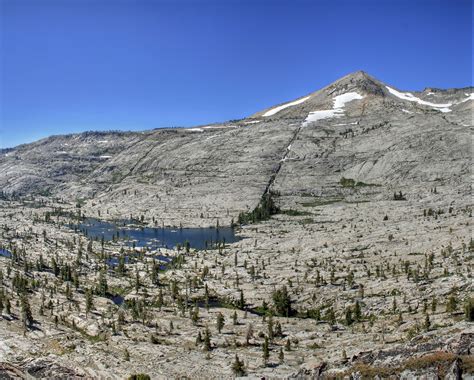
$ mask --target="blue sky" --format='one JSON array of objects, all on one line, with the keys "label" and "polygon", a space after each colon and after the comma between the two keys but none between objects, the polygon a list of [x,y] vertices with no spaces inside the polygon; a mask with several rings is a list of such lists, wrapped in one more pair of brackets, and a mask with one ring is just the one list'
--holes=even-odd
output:
[{"label": "blue sky", "polygon": [[361,69],[383,81],[405,90],[417,90],[428,86],[445,88],[470,86],[472,82],[472,4],[470,0],[329,0],[325,1],[219,0],[156,1],[152,0],[0,0],[0,147],[9,147],[50,135],[91,130],[136,130],[175,126],[188,126],[244,117],[264,108],[314,91],[348,73]]}]

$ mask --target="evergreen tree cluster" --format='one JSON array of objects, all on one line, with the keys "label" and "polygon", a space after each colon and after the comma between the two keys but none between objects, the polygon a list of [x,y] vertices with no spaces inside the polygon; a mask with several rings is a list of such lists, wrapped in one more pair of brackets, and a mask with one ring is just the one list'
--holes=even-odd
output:
[{"label": "evergreen tree cluster", "polygon": [[260,221],[268,220],[271,216],[279,212],[279,208],[275,203],[273,198],[275,194],[271,192],[269,192],[263,195],[257,207],[253,211],[249,212],[242,212],[239,214],[238,221],[239,224],[245,224],[254,223]]}]

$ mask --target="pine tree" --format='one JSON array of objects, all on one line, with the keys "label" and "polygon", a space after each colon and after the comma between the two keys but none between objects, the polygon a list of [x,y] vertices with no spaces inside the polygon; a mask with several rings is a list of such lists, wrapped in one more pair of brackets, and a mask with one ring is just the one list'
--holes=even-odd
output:
[{"label": "pine tree", "polygon": [[278,337],[282,337],[283,336],[282,329],[281,325],[279,321],[278,320],[275,324],[274,332],[274,336]]},{"label": "pine tree", "polygon": [[240,377],[245,375],[245,369],[244,362],[240,360],[239,359],[238,355],[236,353],[235,358],[235,360],[232,365],[232,372],[233,372],[235,376]]},{"label": "pine tree", "polygon": [[265,337],[262,346],[262,355],[264,366],[266,366],[270,355],[269,354],[269,342],[268,337]]},{"label": "pine tree", "polygon": [[286,317],[290,316],[292,311],[291,304],[292,303],[286,287],[287,286],[283,286],[281,289],[275,291],[272,296],[273,301],[275,309],[278,314],[282,316],[286,316]]},{"label": "pine tree", "polygon": [[162,307],[164,303],[164,299],[162,290],[161,287],[158,295],[157,304],[157,305],[160,310],[161,310]]},{"label": "pine tree", "polygon": [[85,293],[85,295],[86,301],[85,299],[86,305],[86,316],[93,308],[93,295],[91,289],[87,289]]},{"label": "pine tree", "polygon": [[202,344],[203,341],[202,336],[200,331],[199,330],[196,338],[196,346],[200,346],[198,345]]},{"label": "pine tree", "polygon": [[437,308],[437,300],[434,296],[432,300],[431,309],[432,313],[435,313]]},{"label": "pine tree", "polygon": [[360,304],[357,300],[354,306],[354,316],[355,320],[359,322],[360,321],[362,320],[362,313],[361,309]]},{"label": "pine tree", "polygon": [[174,280],[172,280],[171,285],[171,289],[172,297],[175,301],[178,296],[179,294],[179,288],[176,281]]},{"label": "pine tree", "polygon": [[220,334],[225,323],[225,319],[222,313],[219,312],[217,315],[217,322],[216,320],[217,329],[219,333]]},{"label": "pine tree", "polygon": [[22,294],[20,298],[22,319],[25,330],[30,327],[33,323],[34,321],[30,305],[26,294]]},{"label": "pine tree", "polygon": [[153,260],[151,276],[151,280],[154,285],[158,286],[159,284],[159,265],[155,262],[154,258]]},{"label": "pine tree", "polygon": [[107,294],[108,287],[107,282],[107,278],[104,271],[101,271],[99,275],[99,283],[97,287],[97,294],[98,294],[103,297],[105,297]]},{"label": "pine tree", "polygon": [[267,326],[268,328],[268,336],[270,341],[272,341],[274,337],[274,326],[273,317],[270,315]]},{"label": "pine tree", "polygon": [[119,326],[121,326],[125,324],[125,315],[123,311],[121,310],[119,310],[118,315],[117,322]]},{"label": "pine tree", "polygon": [[135,280],[135,291],[138,293],[139,290],[141,285],[140,282],[140,278],[138,270],[138,268],[136,269]]},{"label": "pine tree", "polygon": [[80,284],[79,280],[79,276],[76,270],[74,270],[72,276],[73,284],[76,290],[77,289],[78,289]]},{"label": "pine tree", "polygon": [[6,314],[11,315],[11,303],[9,298],[7,296],[5,299],[5,308]]},{"label": "pine tree", "polygon": [[348,326],[352,325],[354,321],[352,314],[352,310],[349,306],[347,309],[346,307],[345,317],[345,321]]},{"label": "pine tree", "polygon": [[67,299],[70,300],[72,299],[72,293],[69,283],[66,283],[66,287],[65,294]]},{"label": "pine tree", "polygon": [[330,324],[334,325],[336,323],[336,319],[334,311],[332,307],[329,307],[326,312],[325,314],[325,318]]},{"label": "pine tree", "polygon": [[243,291],[244,290],[240,289],[240,294],[239,307],[240,309],[244,309],[245,307],[245,303]]},{"label": "pine tree", "polygon": [[125,256],[121,254],[118,259],[117,272],[120,274],[124,274],[125,272]]},{"label": "pine tree", "polygon": [[58,276],[60,272],[59,268],[56,261],[54,257],[52,259],[52,270],[56,277],[57,276]]},{"label": "pine tree", "polygon": [[425,318],[424,325],[425,330],[428,331],[430,330],[431,322],[428,314],[425,314]]},{"label": "pine tree", "polygon": [[204,337],[204,350],[206,351],[210,351],[211,349],[211,339],[210,341],[211,335],[208,327],[206,326]]},{"label": "pine tree", "polygon": [[446,308],[446,312],[454,312],[457,308],[457,300],[453,293],[452,293],[448,299],[448,300]]},{"label": "pine tree", "polygon": [[246,345],[250,345],[249,344],[250,339],[253,337],[253,325],[250,323],[248,326],[246,334]]},{"label": "pine tree", "polygon": [[471,298],[467,300],[464,306],[465,315],[465,319],[470,322],[474,322],[474,298]]}]

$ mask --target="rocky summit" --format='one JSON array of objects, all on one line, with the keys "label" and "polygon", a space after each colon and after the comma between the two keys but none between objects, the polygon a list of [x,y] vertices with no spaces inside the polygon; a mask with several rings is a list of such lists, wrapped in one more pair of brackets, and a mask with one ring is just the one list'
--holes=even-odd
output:
[{"label": "rocky summit", "polygon": [[[473,88],[402,91],[359,70],[317,91],[263,110],[244,119],[187,128],[160,129],[137,132],[93,132],[56,136],[0,151],[0,378],[178,378],[201,379],[247,378],[348,379],[383,378],[398,379],[471,378],[474,374],[474,304],[472,214],[472,142]],[[222,238],[224,228],[233,228],[234,240]],[[177,233],[184,241],[166,240]]]}]

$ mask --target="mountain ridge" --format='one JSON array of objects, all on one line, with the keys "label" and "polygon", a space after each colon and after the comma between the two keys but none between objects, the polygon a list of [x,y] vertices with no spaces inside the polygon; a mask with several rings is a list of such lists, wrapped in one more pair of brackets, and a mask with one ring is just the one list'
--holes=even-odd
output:
[{"label": "mountain ridge", "polygon": [[[406,93],[388,86],[362,71],[347,75],[307,96],[305,101],[282,109],[267,117],[262,115],[280,106],[265,109],[245,119],[188,128],[171,128],[132,132],[89,132],[51,137],[3,151],[0,157],[0,188],[6,194],[49,194],[86,200],[85,209],[94,214],[101,203],[110,205],[110,215],[118,216],[124,210],[130,211],[129,190],[136,194],[134,201],[140,212],[162,215],[166,223],[172,224],[182,217],[182,208],[174,205],[176,197],[189,212],[184,220],[191,225],[213,225],[218,218],[229,224],[240,212],[254,209],[272,177],[271,188],[283,194],[332,193],[340,175],[352,176],[363,182],[383,183],[390,180],[394,185],[405,182],[411,171],[420,171],[419,181],[440,177],[457,182],[466,170],[465,165],[469,156],[468,139],[472,110],[472,102],[464,89],[437,94]],[[438,168],[451,166],[439,154],[454,155],[449,151],[454,147],[461,156],[454,159],[447,176]],[[408,170],[402,163],[407,158],[414,162]],[[208,210],[208,217],[202,219],[200,209]],[[338,166],[337,176],[330,173],[332,166]],[[433,150],[424,144],[431,140]],[[432,154],[439,146],[438,157]],[[451,105],[441,108],[432,104]],[[397,155],[386,149],[399,150]],[[372,144],[387,151],[374,149]],[[436,169],[432,162],[440,162]],[[426,162],[427,156],[435,161]],[[457,135],[451,128],[458,128]]]},{"label": "mountain ridge", "polygon": [[[352,85],[375,95],[385,96],[390,95],[386,88],[388,85],[362,70],[359,70],[348,74],[321,88],[300,97],[265,108],[241,119],[235,119],[234,121],[241,121],[258,118],[265,112],[306,97],[314,97],[326,91],[330,95],[336,91],[341,91],[341,87]],[[58,134],[47,136],[29,143],[23,143],[12,147],[0,148],[0,154],[7,152],[9,150],[15,149],[25,145],[34,144],[47,139],[62,136],[74,136],[82,134],[119,133],[125,134],[128,133],[146,133],[161,130],[190,129],[215,126],[216,127],[232,123],[233,120],[203,124],[187,127],[167,127],[150,129],[146,129],[138,131],[128,130],[87,130],[82,132],[78,132],[63,134]],[[456,96],[463,91],[473,93],[474,87],[470,86],[458,88],[445,88],[425,87],[422,91],[410,90],[401,90],[396,87],[388,86],[401,92],[407,92],[421,95],[426,92],[436,92],[452,94]]]},{"label": "mountain ridge", "polygon": [[[290,101],[279,104],[254,113],[251,117],[254,118],[263,116],[267,112],[280,106],[305,98],[310,102],[312,106],[317,106],[322,104],[320,103],[328,102],[327,98],[335,94],[338,94],[344,91],[358,90],[368,95],[370,95],[393,98],[388,89],[389,87],[403,93],[412,93],[422,95],[425,90],[421,92],[408,90],[398,90],[398,88],[386,84],[365,72],[361,70],[349,74],[339,79],[320,89]],[[458,89],[445,89],[447,90],[438,89],[435,91],[445,93],[452,93],[456,96],[463,91],[469,90],[472,94],[473,87],[466,87]],[[311,99],[315,99],[315,101],[311,103]],[[326,100],[324,97],[326,94]]]}]

